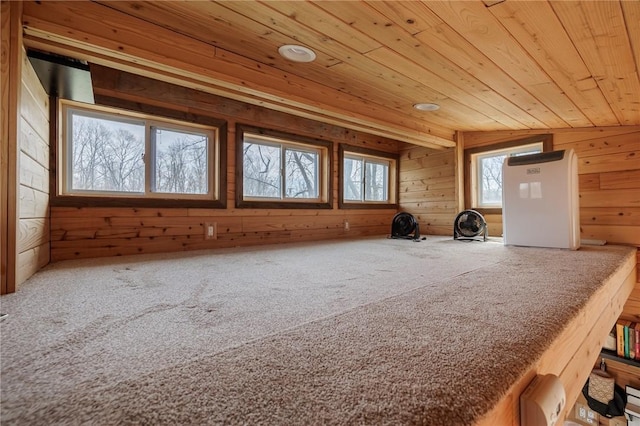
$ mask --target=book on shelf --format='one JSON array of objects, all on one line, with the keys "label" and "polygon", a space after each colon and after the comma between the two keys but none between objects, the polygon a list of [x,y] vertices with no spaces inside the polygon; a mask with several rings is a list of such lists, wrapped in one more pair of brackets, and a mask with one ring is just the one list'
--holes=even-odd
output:
[{"label": "book on shelf", "polygon": [[628,320],[618,320],[615,327],[616,335],[616,354],[620,357],[628,359],[640,360],[640,323],[633,322]]},{"label": "book on shelf", "polygon": [[636,345],[635,341],[636,341],[635,331],[636,323],[633,323],[629,326],[628,331],[628,338],[629,354],[628,358],[632,359],[636,359],[636,354],[635,349]]},{"label": "book on shelf", "polygon": [[620,357],[625,357],[625,327],[629,327],[627,326],[630,325],[631,321],[625,320],[618,320],[616,324],[616,328],[617,354]]},{"label": "book on shelf", "polygon": [[636,360],[640,360],[640,323],[636,323],[635,328],[635,358]]}]

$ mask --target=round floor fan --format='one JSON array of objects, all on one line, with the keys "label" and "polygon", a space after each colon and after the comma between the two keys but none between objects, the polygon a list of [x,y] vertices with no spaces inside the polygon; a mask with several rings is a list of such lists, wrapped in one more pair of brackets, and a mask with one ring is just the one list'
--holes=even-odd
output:
[{"label": "round floor fan", "polygon": [[400,212],[395,215],[392,221],[391,232],[391,238],[396,238],[411,239],[415,241],[420,241],[419,225],[414,216],[405,212]]},{"label": "round floor fan", "polygon": [[488,230],[486,222],[483,216],[478,212],[474,210],[464,210],[458,214],[454,222],[454,240],[478,240],[486,241],[487,239]]}]

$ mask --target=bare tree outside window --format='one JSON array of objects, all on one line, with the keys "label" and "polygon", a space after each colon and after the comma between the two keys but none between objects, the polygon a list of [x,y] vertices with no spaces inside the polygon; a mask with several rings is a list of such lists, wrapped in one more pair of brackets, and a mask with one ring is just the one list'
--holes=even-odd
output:
[{"label": "bare tree outside window", "polygon": [[73,118],[73,138],[71,146],[72,158],[71,170],[72,174],[72,190],[92,190],[122,192],[144,192],[144,164],[143,160],[144,146],[144,125],[128,124],[123,124],[100,118],[89,117],[75,114]]},{"label": "bare tree outside window", "polygon": [[363,157],[345,156],[343,164],[344,180],[344,190],[343,199],[347,201],[370,201],[375,202],[388,201],[389,197],[389,162],[373,161]]},{"label": "bare tree outside window", "polygon": [[375,162],[367,161],[366,164],[365,191],[365,201],[388,201],[388,180],[389,166],[386,164]]},{"label": "bare tree outside window", "polygon": [[153,190],[156,192],[186,194],[206,194],[208,190],[208,174],[207,155],[208,139],[206,135],[181,132],[153,127],[152,132],[155,143],[155,186]]},{"label": "bare tree outside window", "polygon": [[319,169],[320,155],[319,151],[299,149],[290,147],[285,144],[276,144],[258,143],[251,140],[244,142],[243,151],[243,197],[259,197],[281,199],[315,199],[319,197],[319,185],[320,173]]},{"label": "bare tree outside window", "polygon": [[[68,127],[65,148],[66,181],[63,192],[70,193],[117,193],[145,195],[156,193],[182,195],[209,196],[212,192],[211,167],[213,143],[212,132],[194,127],[192,131],[187,124],[163,127],[152,126],[150,120],[145,118],[131,118],[118,114],[81,108],[64,109]],[[151,182],[146,182],[147,176],[151,176]]]},{"label": "bare tree outside window", "polygon": [[507,157],[524,155],[542,152],[542,142],[532,144],[488,152],[483,154],[474,154],[477,184],[477,204],[473,207],[500,207],[502,204],[502,192],[503,188],[502,173],[503,163]]},{"label": "bare tree outside window", "polygon": [[507,154],[504,154],[480,159],[480,165],[481,175],[482,177],[481,182],[482,186],[481,191],[481,202],[484,204],[500,204],[502,199],[502,166]]},{"label": "bare tree outside window", "polygon": [[255,197],[259,197],[280,198],[281,190],[281,180],[280,176],[281,158],[281,152],[279,147],[245,142],[244,146],[243,167],[243,186],[244,196]]},{"label": "bare tree outside window", "polygon": [[286,178],[285,185],[287,198],[309,198],[314,199],[319,197],[319,190],[318,185],[319,175],[318,171],[319,161],[319,153],[290,149],[285,150],[285,164]]},{"label": "bare tree outside window", "polygon": [[344,199],[352,201],[363,201],[363,196],[362,192],[364,179],[363,178],[362,167],[363,163],[361,160],[345,157],[344,162]]}]

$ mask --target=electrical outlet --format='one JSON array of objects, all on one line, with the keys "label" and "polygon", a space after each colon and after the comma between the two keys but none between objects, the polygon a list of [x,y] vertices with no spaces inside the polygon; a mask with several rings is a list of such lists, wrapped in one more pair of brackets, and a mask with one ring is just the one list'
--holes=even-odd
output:
[{"label": "electrical outlet", "polygon": [[346,218],[344,221],[344,229],[345,231],[349,231],[350,229],[349,221]]},{"label": "electrical outlet", "polygon": [[217,223],[215,222],[206,222],[204,227],[205,239],[217,239]]}]

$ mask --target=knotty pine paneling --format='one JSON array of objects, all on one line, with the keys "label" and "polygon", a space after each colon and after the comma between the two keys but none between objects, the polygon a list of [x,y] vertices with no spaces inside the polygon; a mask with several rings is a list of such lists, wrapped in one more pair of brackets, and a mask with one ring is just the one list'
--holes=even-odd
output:
[{"label": "knotty pine paneling", "polygon": [[19,185],[18,189],[19,199],[18,215],[17,262],[16,282],[18,286],[50,261],[49,189],[49,99],[23,50],[22,55],[22,68],[19,127],[20,131],[18,142],[19,152]]},{"label": "knotty pine paneling", "polygon": [[[630,244],[640,246],[640,232],[637,226],[640,215],[640,141],[640,127],[635,126],[627,127],[583,129],[569,130],[565,129],[553,131],[553,142],[555,150],[574,148],[579,159],[579,177],[582,238],[593,239],[604,239],[611,243]],[[518,139],[534,135],[534,130],[520,132],[473,132],[464,134],[465,149]],[[495,232],[502,220],[501,215],[494,215],[489,223],[490,235],[500,235]]]},{"label": "knotty pine paneling", "polygon": [[452,234],[453,222],[457,213],[456,195],[455,160],[455,150],[451,149],[443,151],[405,144],[400,151],[400,186],[399,190],[400,210],[408,212],[415,216],[420,226],[420,234],[447,235]]},{"label": "knotty pine paneling", "polygon": [[[338,209],[338,148],[341,143],[392,153],[398,152],[398,142],[388,139],[343,128],[232,100],[107,68],[95,66],[91,68],[96,99],[112,106],[121,107],[135,105],[139,103],[210,117],[227,122],[226,189],[221,190],[227,200],[227,207],[219,209],[193,208],[69,207],[54,206],[51,210],[51,256],[53,261],[79,258],[204,249],[330,239],[389,234],[391,221],[397,210],[393,208],[378,209]],[[235,123],[253,125],[333,142],[332,189],[333,208],[325,210],[305,209],[235,209],[236,156],[235,151]],[[205,239],[205,227],[207,223],[215,223],[217,231],[216,239]],[[39,201],[34,194],[29,194],[28,205],[35,210]]]},{"label": "knotty pine paneling", "polygon": [[[640,220],[640,126],[627,127],[585,129],[553,131],[553,140],[554,150],[574,149],[579,159],[579,180],[581,237],[589,239],[602,239],[612,243],[640,246],[640,228],[638,224]],[[529,136],[535,132],[486,132],[482,133],[464,133],[465,148],[488,145]],[[632,384],[639,386],[637,368],[615,361],[607,361],[608,371],[615,376],[619,385]],[[636,285],[624,306],[620,317],[634,321],[640,321],[640,276]],[[499,235],[502,231],[502,215],[488,215],[487,220],[491,235]],[[640,251],[637,256],[638,269],[640,269]]]}]

